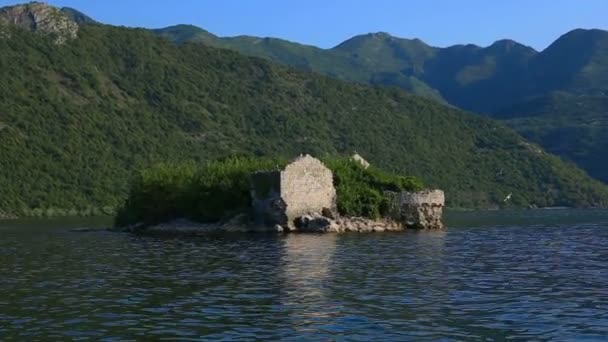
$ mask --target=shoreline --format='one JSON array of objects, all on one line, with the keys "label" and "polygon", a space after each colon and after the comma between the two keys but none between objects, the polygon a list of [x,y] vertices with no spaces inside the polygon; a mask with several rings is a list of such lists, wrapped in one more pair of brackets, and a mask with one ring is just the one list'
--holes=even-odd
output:
[{"label": "shoreline", "polygon": [[422,229],[412,228],[390,219],[380,219],[374,220],[361,217],[340,217],[333,219],[318,215],[304,215],[295,227],[290,229],[279,225],[271,225],[255,223],[245,215],[240,215],[228,221],[215,223],[201,223],[182,218],[148,226],[138,225],[122,228],[113,228],[109,230],[145,235],[202,235],[222,233],[271,233],[275,234],[308,233],[360,233],[393,232]]},{"label": "shoreline", "polygon": [[[476,211],[480,212],[521,211],[550,210],[608,210],[608,207],[571,207],[560,206],[556,207],[540,207],[536,208],[524,207],[500,208],[472,208],[450,207],[444,207],[444,210],[451,212],[472,212]],[[93,214],[61,215],[39,216],[35,215],[21,216],[14,214],[4,214],[0,216],[0,221],[31,220],[59,219],[78,218],[110,217],[114,216],[111,214]]]}]

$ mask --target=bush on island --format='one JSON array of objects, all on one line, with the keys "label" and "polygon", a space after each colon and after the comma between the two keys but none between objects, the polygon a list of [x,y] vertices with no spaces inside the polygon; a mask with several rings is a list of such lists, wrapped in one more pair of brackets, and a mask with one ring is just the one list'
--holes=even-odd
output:
[{"label": "bush on island", "polygon": [[[210,162],[201,165],[193,163],[171,164],[161,164],[139,171],[133,182],[127,200],[116,216],[116,225],[121,226],[140,223],[150,225],[178,218],[186,218],[200,222],[216,222],[241,212],[249,211],[251,205],[250,188],[250,176],[253,172],[280,169],[287,164],[286,160],[258,158],[233,157]],[[347,216],[359,216],[371,218],[378,218],[386,212],[387,206],[383,191],[414,191],[422,189],[422,184],[417,178],[400,176],[388,173],[374,167],[365,168],[360,164],[347,158],[325,158],[324,163],[332,170],[337,193],[337,203],[339,214]]]}]

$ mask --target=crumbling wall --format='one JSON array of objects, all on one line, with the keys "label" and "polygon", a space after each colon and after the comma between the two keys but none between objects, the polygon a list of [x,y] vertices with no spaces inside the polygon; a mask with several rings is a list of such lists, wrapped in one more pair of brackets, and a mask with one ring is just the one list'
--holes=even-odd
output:
[{"label": "crumbling wall", "polygon": [[286,205],[281,196],[281,171],[272,171],[270,172],[256,172],[251,175],[251,189],[252,205],[254,210],[257,223],[274,225],[276,224],[283,225],[287,224],[286,209]]},{"label": "crumbling wall", "polygon": [[287,205],[286,210],[287,217],[290,224],[298,217],[308,214],[316,213],[320,215],[325,207],[335,212],[336,204],[336,191],[333,182],[333,173],[319,160],[308,155],[306,155],[297,159],[286,167],[281,173],[281,196]]},{"label": "crumbling wall", "polygon": [[319,160],[308,155],[304,155],[295,160],[281,171],[263,172],[257,172],[251,175],[251,193],[257,220],[261,223],[278,224],[287,228],[293,228],[296,218],[309,214],[321,214],[325,208],[335,212],[336,204],[336,192],[333,182],[333,173]]},{"label": "crumbling wall", "polygon": [[389,217],[399,222],[407,228],[420,229],[440,229],[444,227],[442,220],[443,208],[445,204],[445,196],[443,191],[439,190],[427,190],[419,192],[403,192],[399,193],[391,192],[387,192],[386,195],[389,199],[390,206],[389,211]]}]

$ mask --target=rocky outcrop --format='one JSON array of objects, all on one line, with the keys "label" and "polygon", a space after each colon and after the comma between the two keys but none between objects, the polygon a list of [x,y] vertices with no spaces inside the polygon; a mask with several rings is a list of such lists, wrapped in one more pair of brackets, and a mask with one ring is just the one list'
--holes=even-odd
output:
[{"label": "rocky outcrop", "polygon": [[399,223],[388,219],[374,220],[358,217],[339,217],[334,219],[318,214],[306,215],[297,218],[295,226],[290,227],[278,225],[273,226],[255,223],[245,215],[238,216],[228,222],[218,223],[198,223],[190,220],[182,219],[151,226],[133,226],[125,228],[124,231],[141,234],[162,235],[184,235],[189,236],[204,235],[216,233],[341,233],[352,232],[367,233],[391,231],[402,231],[408,229]]},{"label": "rocky outcrop", "polygon": [[69,40],[76,39],[79,27],[77,23],[73,21],[59,9],[39,2],[32,2],[32,3],[1,8],[0,11],[0,26],[12,25],[27,30],[53,36],[56,44],[63,44]]},{"label": "rocky outcrop", "polygon": [[356,232],[365,233],[391,231],[401,231],[406,228],[398,222],[388,219],[375,220],[359,217],[339,217],[334,219],[319,215],[305,215],[297,219],[294,232],[307,233],[335,233]]},{"label": "rocky outcrop", "polygon": [[270,225],[257,223],[245,214],[237,216],[227,222],[203,224],[184,219],[177,220],[152,226],[133,226],[125,229],[129,232],[144,234],[183,235],[203,235],[217,233],[344,233],[352,232],[364,233],[404,231],[413,228],[439,228],[444,226],[440,223],[431,220],[431,215],[426,216],[422,215],[415,216],[420,220],[414,223],[408,224],[389,218],[374,220],[361,217],[341,217],[328,210],[324,210],[322,214],[308,214],[296,218],[293,225]]}]

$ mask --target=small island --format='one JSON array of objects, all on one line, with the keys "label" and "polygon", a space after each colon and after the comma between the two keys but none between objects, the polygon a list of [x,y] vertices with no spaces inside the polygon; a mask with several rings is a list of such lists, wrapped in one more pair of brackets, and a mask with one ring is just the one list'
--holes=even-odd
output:
[{"label": "small island", "polygon": [[162,164],[150,169],[140,172],[131,189],[128,199],[116,218],[116,225],[131,232],[144,233],[203,234],[213,232],[293,232],[322,233],[399,231],[409,229],[443,229],[442,214],[445,200],[443,190],[423,190],[422,182],[416,178],[395,175],[374,167],[356,153],[351,158],[328,158],[322,161],[309,155],[302,155],[290,162],[269,159],[235,158],[212,162],[200,167],[194,164],[172,165]]}]

